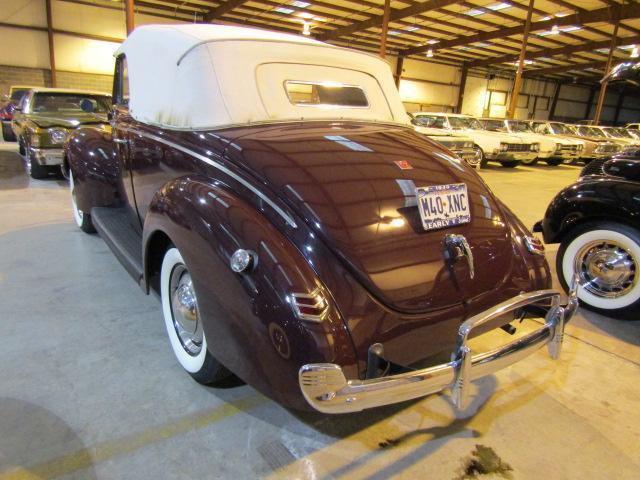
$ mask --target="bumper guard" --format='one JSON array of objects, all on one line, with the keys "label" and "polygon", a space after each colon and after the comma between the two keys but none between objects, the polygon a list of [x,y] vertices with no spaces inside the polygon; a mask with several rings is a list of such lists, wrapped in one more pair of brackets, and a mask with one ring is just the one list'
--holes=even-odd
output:
[{"label": "bumper guard", "polygon": [[[551,358],[558,359],[561,350],[565,323],[570,320],[578,305],[577,294],[578,280],[574,277],[567,305],[560,306],[560,293],[553,290],[541,290],[518,295],[466,320],[459,326],[457,343],[450,362],[423,369],[385,377],[363,380],[347,380],[339,365],[328,363],[309,364],[302,366],[299,372],[299,382],[303,395],[312,407],[323,413],[348,413],[418,398],[450,388],[455,406],[460,410],[468,406],[469,386],[471,381],[509,366],[526,357],[546,345]],[[544,303],[548,305],[544,324],[541,328],[496,349],[474,355],[467,343],[469,335],[474,328],[484,325],[501,316],[530,305]]]}]

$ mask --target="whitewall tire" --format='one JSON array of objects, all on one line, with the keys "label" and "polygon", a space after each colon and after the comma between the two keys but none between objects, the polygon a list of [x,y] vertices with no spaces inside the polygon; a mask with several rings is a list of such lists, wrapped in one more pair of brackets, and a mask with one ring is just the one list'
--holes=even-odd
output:
[{"label": "whitewall tire", "polygon": [[565,289],[575,272],[579,275],[581,286],[578,292],[578,299],[587,307],[602,311],[609,315],[622,317],[640,310],[640,232],[628,226],[614,223],[589,224],[575,229],[562,243],[558,252],[557,268],[560,279]]},{"label": "whitewall tire", "polygon": [[161,270],[160,288],[163,314],[166,329],[174,355],[182,367],[197,381],[204,384],[211,384],[228,377],[231,373],[209,353],[198,306],[195,292],[189,270],[182,256],[177,248],[171,247],[166,252],[163,259]]},{"label": "whitewall tire", "polygon": [[69,169],[69,184],[71,196],[71,203],[74,221],[79,228],[86,233],[94,233],[95,231],[90,215],[84,212],[78,208],[76,198],[75,186],[72,172]]}]

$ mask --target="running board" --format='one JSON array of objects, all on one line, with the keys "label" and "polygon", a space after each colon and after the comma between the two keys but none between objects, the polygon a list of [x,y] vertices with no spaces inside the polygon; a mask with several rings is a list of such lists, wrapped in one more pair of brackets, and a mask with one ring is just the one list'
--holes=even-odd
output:
[{"label": "running board", "polygon": [[129,212],[124,208],[94,207],[91,211],[91,218],[94,226],[101,237],[127,271],[143,289],[143,270],[142,247],[142,240],[140,235],[131,224],[131,218]]}]

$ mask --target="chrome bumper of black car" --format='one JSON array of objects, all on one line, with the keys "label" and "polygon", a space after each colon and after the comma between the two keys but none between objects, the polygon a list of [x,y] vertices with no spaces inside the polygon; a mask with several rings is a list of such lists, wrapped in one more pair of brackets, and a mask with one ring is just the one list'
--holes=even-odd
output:
[{"label": "chrome bumper of black car", "polygon": [[[391,376],[366,380],[347,380],[340,366],[332,363],[306,364],[299,370],[299,382],[303,395],[312,407],[321,412],[334,414],[354,412],[413,399],[450,388],[456,408],[463,409],[467,406],[470,382],[513,364],[547,345],[550,356],[554,359],[559,358],[563,337],[564,325],[573,315],[577,307],[577,282],[574,281],[567,305],[560,306],[560,293],[553,290],[542,290],[521,294],[467,320],[459,327],[457,345],[449,363]],[[539,329],[491,351],[473,355],[468,344],[468,337],[472,330],[506,314],[528,306],[545,304],[547,309],[544,325]]]}]

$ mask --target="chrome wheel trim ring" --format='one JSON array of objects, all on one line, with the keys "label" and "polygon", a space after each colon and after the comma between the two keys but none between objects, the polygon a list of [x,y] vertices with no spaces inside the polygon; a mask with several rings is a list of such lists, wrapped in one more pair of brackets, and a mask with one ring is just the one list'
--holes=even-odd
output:
[{"label": "chrome wheel trim ring", "polygon": [[578,272],[583,288],[594,295],[603,298],[613,299],[622,297],[632,291],[638,282],[638,262],[630,251],[615,241],[609,240],[598,240],[589,242],[580,248],[575,257],[574,264],[575,271]]},{"label": "chrome wheel trim ring", "polygon": [[172,317],[172,323],[183,349],[191,356],[196,356],[201,352],[203,344],[203,332],[198,310],[197,301],[190,274],[184,264],[177,264],[172,270],[169,282],[168,291]]}]

